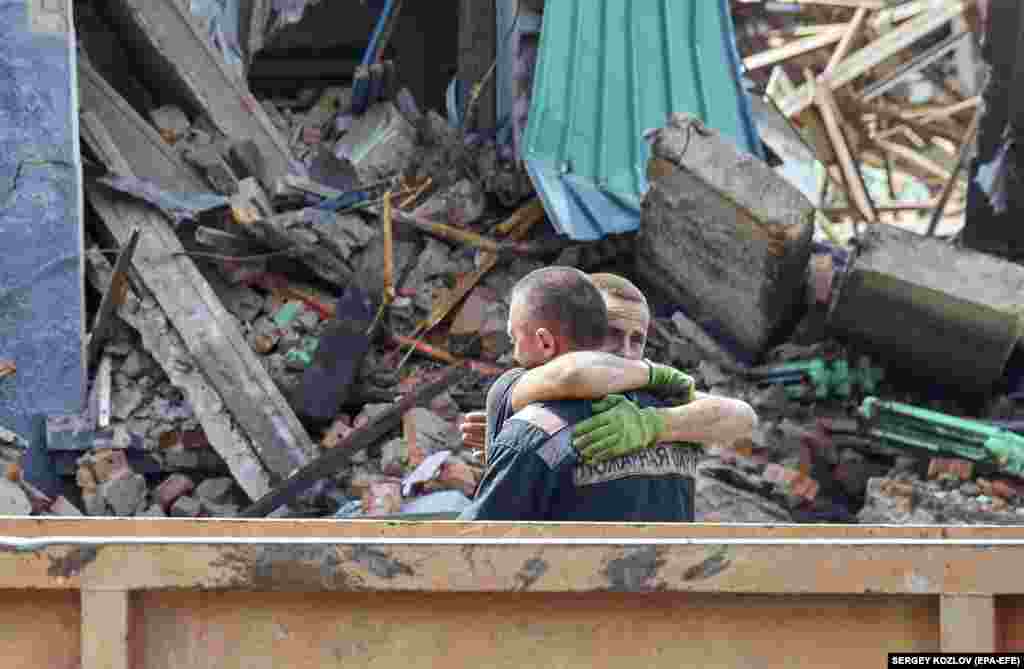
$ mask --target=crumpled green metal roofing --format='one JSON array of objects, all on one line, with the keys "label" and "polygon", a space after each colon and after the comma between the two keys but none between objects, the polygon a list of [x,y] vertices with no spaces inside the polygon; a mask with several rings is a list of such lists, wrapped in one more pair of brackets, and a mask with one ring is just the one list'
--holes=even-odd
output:
[{"label": "crumpled green metal roofing", "polygon": [[742,89],[728,0],[553,0],[545,3],[539,55],[523,152],[527,168],[554,225],[573,239],[589,240],[637,229],[640,216],[640,199],[647,185],[645,173],[649,150],[643,135],[646,130],[661,127],[672,112],[688,112],[700,117],[706,125],[735,140],[740,149],[762,158],[746,97]]}]

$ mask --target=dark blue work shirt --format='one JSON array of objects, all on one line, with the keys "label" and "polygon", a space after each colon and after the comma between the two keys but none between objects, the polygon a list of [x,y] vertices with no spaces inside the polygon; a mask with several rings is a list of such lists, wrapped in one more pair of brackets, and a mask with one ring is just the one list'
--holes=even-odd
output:
[{"label": "dark blue work shirt", "polygon": [[[510,389],[518,375],[497,382],[508,381],[494,393],[489,393],[489,408],[488,440],[488,466],[473,502],[459,517],[464,520],[603,521],[626,522],[693,522],[694,478],[699,452],[696,448],[663,444],[597,464],[586,464],[572,446],[572,425],[592,416],[590,401],[569,400],[533,404],[508,418]],[[643,407],[658,403],[653,397],[641,393],[631,398]]]}]

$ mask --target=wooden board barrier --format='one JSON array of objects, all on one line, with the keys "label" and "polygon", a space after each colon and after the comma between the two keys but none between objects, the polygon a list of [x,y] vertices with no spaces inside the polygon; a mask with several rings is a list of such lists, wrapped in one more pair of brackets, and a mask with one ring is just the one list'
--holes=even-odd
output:
[{"label": "wooden board barrier", "polygon": [[887,651],[1020,650],[1024,645],[1024,579],[1015,578],[1024,554],[1024,527],[931,527],[558,524],[296,520],[226,520],[17,518],[0,520],[0,640],[19,651],[24,666],[82,667],[340,667],[619,666],[627,658],[652,667],[679,667],[699,657],[701,666],[884,666]]}]

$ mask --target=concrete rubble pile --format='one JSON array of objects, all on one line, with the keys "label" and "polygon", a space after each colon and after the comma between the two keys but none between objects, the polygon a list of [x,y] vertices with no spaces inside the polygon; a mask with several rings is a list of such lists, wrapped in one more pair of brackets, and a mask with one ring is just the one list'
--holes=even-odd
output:
[{"label": "concrete rubble pile", "polygon": [[[779,172],[740,151],[694,117],[679,112],[652,133],[640,232],[579,244],[557,236],[512,148],[417,101],[397,67],[378,71],[369,100],[359,81],[323,83],[258,99],[241,74],[249,63],[226,62],[177,2],[118,0],[102,11],[89,2],[77,7],[90,312],[105,324],[93,330],[89,409],[81,415],[49,416],[34,436],[0,430],[0,514],[233,517],[261,500],[286,517],[450,516],[468,504],[485,469],[480,454],[463,449],[457,427],[465,412],[482,409],[489,382],[514,363],[505,326],[510,288],[529,271],[553,263],[624,274],[642,286],[654,306],[646,356],[692,372],[701,390],[741,398],[755,407],[761,420],[750,442],[707,446],[698,469],[697,516],[707,522],[1013,523],[1024,521],[1024,474],[1003,451],[962,448],[903,432],[908,420],[870,414],[871,397],[933,412],[919,420],[961,420],[958,434],[1024,428],[1019,296],[1024,294],[1024,268],[1009,261],[877,221],[842,244],[822,232],[818,208]],[[392,411],[398,402],[457,364],[472,372],[402,414]],[[307,475],[314,482],[281,496],[291,480]],[[271,34],[250,35],[244,52]],[[274,31],[298,20],[277,16]]]}]

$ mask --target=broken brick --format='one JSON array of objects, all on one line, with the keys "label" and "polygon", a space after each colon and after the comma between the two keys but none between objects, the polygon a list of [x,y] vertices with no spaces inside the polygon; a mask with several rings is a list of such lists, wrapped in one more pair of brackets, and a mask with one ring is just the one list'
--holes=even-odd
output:
[{"label": "broken brick", "polygon": [[337,447],[355,428],[353,428],[351,419],[343,413],[336,418],[321,440],[320,444],[323,448],[330,449]]},{"label": "broken brick", "polygon": [[932,458],[929,463],[928,476],[929,479],[936,479],[946,477],[952,477],[962,481],[970,480],[973,476],[974,466],[972,462],[965,460],[953,458]]},{"label": "broken brick", "polygon": [[886,479],[882,484],[881,489],[884,494],[891,497],[902,497],[909,498],[913,496],[914,492],[914,488],[912,484],[900,481],[890,479]]},{"label": "broken brick", "polygon": [[92,494],[97,490],[98,483],[92,470],[87,466],[78,466],[76,474],[76,482],[83,493]]},{"label": "broken brick", "polygon": [[187,476],[183,474],[177,473],[172,475],[162,482],[155,490],[153,494],[154,500],[165,510],[170,509],[177,499],[190,493],[195,487],[193,481]]},{"label": "broken brick", "polygon": [[1022,495],[1023,486],[1016,482],[1000,479],[992,481],[992,493],[996,496],[1011,501]]},{"label": "broken brick", "polygon": [[461,446],[461,437],[456,425],[445,420],[432,411],[422,408],[415,408],[404,415],[402,419],[403,429],[403,436],[408,447],[409,463],[410,467],[416,467],[428,456],[434,453],[445,450],[458,450]]},{"label": "broken brick", "polygon": [[78,461],[91,467],[96,483],[102,484],[113,479],[128,476],[133,473],[127,462],[127,458],[124,451],[119,449],[101,449],[88,454]]},{"label": "broken brick", "polygon": [[86,514],[90,516],[102,516],[109,515],[110,510],[106,500],[100,493],[96,492],[94,493],[87,493],[83,494],[83,501]]},{"label": "broken brick", "polygon": [[145,478],[138,474],[129,474],[109,480],[101,485],[99,489],[100,494],[117,516],[132,516],[147,493]]},{"label": "broken brick", "polygon": [[192,497],[187,496],[183,496],[178,498],[170,508],[170,515],[173,517],[192,518],[197,517],[202,513],[202,507],[200,501]]},{"label": "broken brick", "polygon": [[391,476],[402,476],[408,464],[408,449],[407,445],[403,439],[392,439],[381,446],[381,468],[384,474]]},{"label": "broken brick", "polygon": [[817,481],[801,472],[772,463],[766,466],[762,476],[767,481],[776,484],[782,494],[795,496],[808,501],[814,500],[818,493],[820,487]]},{"label": "broken brick", "polygon": [[390,408],[392,404],[380,403],[369,403],[364,406],[361,412],[357,415],[353,421],[352,426],[357,429],[363,427],[368,424],[378,415]]},{"label": "broken brick", "polygon": [[195,490],[195,496],[202,502],[211,506],[220,506],[229,504],[231,500],[234,483],[233,479],[226,477],[217,477],[208,479],[199,484]]},{"label": "broken brick", "polygon": [[369,515],[383,515],[397,513],[401,510],[402,503],[401,488],[401,480],[396,478],[386,478],[380,477],[375,480],[371,481],[362,497],[363,511]]},{"label": "broken brick", "polygon": [[302,131],[302,140],[304,143],[312,146],[320,143],[322,139],[322,132],[320,128],[311,126],[305,126]]}]

